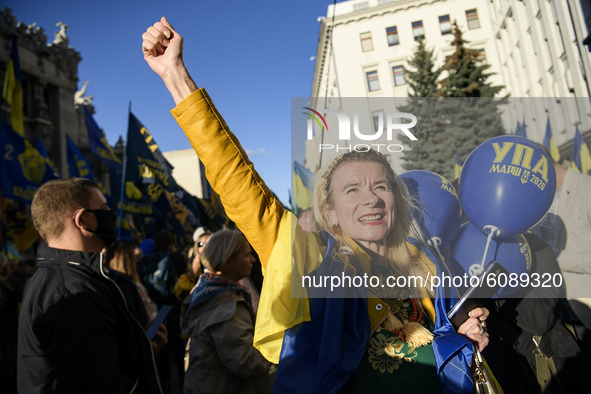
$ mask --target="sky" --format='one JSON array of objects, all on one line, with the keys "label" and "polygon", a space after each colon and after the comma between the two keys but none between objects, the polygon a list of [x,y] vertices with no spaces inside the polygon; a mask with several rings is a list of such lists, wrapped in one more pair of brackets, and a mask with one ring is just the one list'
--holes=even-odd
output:
[{"label": "sky", "polygon": [[162,151],[190,148],[190,144],[169,112],[174,106],[174,102],[162,82],[144,61],[141,49],[142,33],[164,15],[184,39],[184,60],[198,87],[205,87],[220,112],[247,152],[255,167],[271,189],[285,205],[289,205],[288,191],[291,187],[291,97],[310,97],[314,67],[320,24],[317,19],[326,14],[330,0],[270,1],[166,1],[108,0],[89,2],[81,1],[9,0],[4,4],[11,8],[16,19],[28,25],[35,23],[44,28],[50,42],[57,30],[56,23],[63,22],[69,26],[68,34],[70,45],[83,57],[78,67],[78,89],[89,80],[86,95],[92,95],[96,122],[103,129],[110,144],[114,145],[120,137],[126,138],[129,108],[151,133]]}]

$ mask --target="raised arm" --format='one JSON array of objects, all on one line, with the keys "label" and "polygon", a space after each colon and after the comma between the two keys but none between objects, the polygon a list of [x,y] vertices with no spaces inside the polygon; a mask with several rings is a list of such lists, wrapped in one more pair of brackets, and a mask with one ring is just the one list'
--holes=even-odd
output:
[{"label": "raised arm", "polygon": [[[265,268],[276,242],[282,223],[289,227],[288,215],[270,191],[253,167],[235,135],[231,132],[204,89],[199,89],[187,71],[183,61],[183,40],[164,17],[144,32],[142,47],[145,59],[153,70],[161,77],[176,102],[177,106],[172,112],[206,169],[206,175],[212,187],[220,196],[228,217],[238,225],[260,257]],[[289,249],[290,240],[289,236],[284,241]]]}]

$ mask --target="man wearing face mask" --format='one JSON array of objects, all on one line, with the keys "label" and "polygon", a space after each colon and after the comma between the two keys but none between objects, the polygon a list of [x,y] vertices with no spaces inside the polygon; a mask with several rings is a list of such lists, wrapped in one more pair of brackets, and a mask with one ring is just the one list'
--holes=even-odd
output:
[{"label": "man wearing face mask", "polygon": [[34,196],[31,209],[34,225],[48,245],[38,251],[38,270],[27,283],[20,313],[18,340],[18,388],[20,393],[77,393],[92,392],[125,393],[161,393],[152,351],[167,342],[164,330],[160,331],[152,343],[147,338],[142,327],[130,312],[118,287],[107,275],[107,264],[101,250],[116,241],[116,214],[108,208],[106,200],[94,182],[80,178],[53,180],[41,186]]}]

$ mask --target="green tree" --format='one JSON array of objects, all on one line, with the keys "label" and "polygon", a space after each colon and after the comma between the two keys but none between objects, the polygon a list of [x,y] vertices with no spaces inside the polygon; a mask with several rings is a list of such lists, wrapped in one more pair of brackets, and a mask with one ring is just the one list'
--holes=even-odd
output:
[{"label": "green tree", "polygon": [[466,46],[468,42],[463,39],[461,30],[454,21],[454,39],[451,44],[455,47],[454,53],[446,61],[443,70],[448,72],[448,76],[441,80],[441,95],[445,97],[493,97],[505,87],[492,85],[487,79],[494,74],[485,72],[490,68],[489,64],[484,63],[480,51]]},{"label": "green tree", "polygon": [[422,39],[420,39],[416,50],[409,62],[410,69],[404,66],[405,78],[410,88],[409,97],[435,97],[440,95],[440,89],[438,84],[438,80],[441,74],[442,69],[435,66],[434,55],[433,49],[429,50]]},{"label": "green tree", "polygon": [[[504,87],[492,84],[489,79],[492,74],[485,71],[491,67],[483,61],[480,51],[467,47],[468,42],[463,39],[461,31],[454,22],[454,39],[451,43],[456,49],[440,70],[429,64],[433,62],[433,51],[429,51],[420,43],[409,64],[415,68],[409,75],[407,80],[410,86],[409,99],[405,111],[417,115],[417,126],[413,129],[418,140],[410,143],[410,150],[405,150],[403,156],[405,170],[423,169],[435,172],[451,180],[454,178],[454,168],[457,150],[463,160],[482,142],[504,133],[499,112],[499,108],[506,100],[494,98]],[[430,97],[418,100],[420,94]],[[446,75],[443,79],[439,79],[443,71]]]},{"label": "green tree", "polygon": [[413,56],[409,61],[409,67],[404,67],[406,81],[409,86],[409,97],[404,106],[399,106],[399,111],[414,114],[417,118],[417,124],[412,130],[413,134],[417,137],[417,141],[409,142],[409,149],[404,150],[402,158],[403,162],[402,167],[407,170],[422,169],[433,171],[437,169],[429,164],[435,158],[440,156],[439,140],[438,131],[444,126],[445,117],[441,110],[441,99],[436,98],[442,95],[438,80],[442,71],[442,67],[436,67],[433,49],[428,49],[423,40],[419,40]]}]

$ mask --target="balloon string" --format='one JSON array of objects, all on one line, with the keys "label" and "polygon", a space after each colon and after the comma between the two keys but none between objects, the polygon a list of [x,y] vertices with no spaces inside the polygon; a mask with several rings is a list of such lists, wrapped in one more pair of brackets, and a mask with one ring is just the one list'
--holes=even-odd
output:
[{"label": "balloon string", "polygon": [[438,255],[443,266],[448,273],[450,272],[445,260],[439,248],[439,246],[441,243],[441,239],[437,237],[434,237],[429,240],[429,244],[433,246],[437,252]]},{"label": "balloon string", "polygon": [[480,265],[482,270],[484,269],[486,258],[491,241],[493,236],[497,236],[501,233],[500,232],[497,227],[490,225],[488,226],[484,226],[484,230],[485,230],[489,229],[490,231],[487,238],[487,241],[485,249],[482,260],[481,265]]}]

